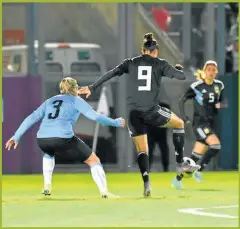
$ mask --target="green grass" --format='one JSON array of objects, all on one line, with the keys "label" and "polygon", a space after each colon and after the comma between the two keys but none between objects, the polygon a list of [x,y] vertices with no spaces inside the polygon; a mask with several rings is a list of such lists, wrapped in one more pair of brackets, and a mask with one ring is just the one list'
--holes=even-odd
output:
[{"label": "green grass", "polygon": [[194,179],[184,179],[185,191],[178,191],[170,187],[170,182],[174,175],[173,173],[157,173],[151,174],[152,186],[153,189],[151,198],[142,198],[142,182],[139,174],[132,173],[120,174],[107,174],[110,191],[117,195],[121,195],[121,199],[101,199],[98,195],[98,191],[89,174],[56,174],[53,178],[53,185],[52,196],[47,198],[41,196],[42,183],[43,179],[41,175],[17,176],[3,176],[2,185],[2,222],[4,227],[19,227],[49,226],[84,227],[88,226],[115,227],[165,227],[172,227],[176,226],[187,227],[192,227],[196,226],[201,227],[208,226],[221,227],[225,226],[232,227],[238,225],[238,219],[218,218],[206,216],[201,216],[178,212],[178,209],[189,208],[206,208],[203,212],[232,215],[230,216],[238,216],[238,208],[215,209],[210,207],[220,206],[235,205],[238,203],[238,176],[237,172],[223,172],[219,173],[204,173],[205,182],[201,184],[195,183]]}]

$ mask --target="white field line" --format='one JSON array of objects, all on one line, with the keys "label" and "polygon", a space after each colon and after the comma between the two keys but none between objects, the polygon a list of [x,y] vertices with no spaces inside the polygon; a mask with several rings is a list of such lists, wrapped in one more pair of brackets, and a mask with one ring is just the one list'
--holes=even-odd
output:
[{"label": "white field line", "polygon": [[209,209],[216,209],[233,208],[238,208],[238,205],[229,205],[227,206],[219,206],[204,208],[192,208],[178,209],[178,211],[182,213],[186,213],[201,216],[205,216],[218,218],[239,219],[237,218],[239,217],[226,214],[220,214],[208,212],[204,212],[204,210]]}]

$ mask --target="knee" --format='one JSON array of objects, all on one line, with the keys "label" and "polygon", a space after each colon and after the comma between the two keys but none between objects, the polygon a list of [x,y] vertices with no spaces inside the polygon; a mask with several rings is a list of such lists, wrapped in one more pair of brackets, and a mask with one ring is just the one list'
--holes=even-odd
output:
[{"label": "knee", "polygon": [[181,119],[179,119],[178,126],[178,128],[184,128],[184,121]]},{"label": "knee", "polygon": [[219,152],[221,149],[221,144],[213,144],[215,145],[210,145],[209,148],[216,152]]},{"label": "knee", "polygon": [[212,154],[210,156],[214,157],[215,156],[220,152],[221,148],[221,144],[213,144],[215,145],[210,145],[209,148],[210,149],[209,154]]},{"label": "knee", "polygon": [[180,120],[177,124],[173,129],[173,133],[184,134],[185,132],[184,126],[184,122],[180,119]]},{"label": "knee", "polygon": [[147,152],[148,154],[149,150],[148,144],[142,145],[137,145],[136,143],[136,149],[138,153]]},{"label": "knee", "polygon": [[85,161],[83,162],[90,166],[96,163],[99,163],[100,161],[100,160],[95,153],[92,152],[92,153],[89,158]]},{"label": "knee", "polygon": [[184,121],[181,119],[179,119],[177,123],[176,128],[184,128]]}]

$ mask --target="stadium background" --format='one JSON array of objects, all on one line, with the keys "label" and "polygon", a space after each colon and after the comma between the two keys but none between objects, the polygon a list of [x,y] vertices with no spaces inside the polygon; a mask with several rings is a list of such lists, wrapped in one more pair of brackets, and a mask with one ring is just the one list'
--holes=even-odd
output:
[{"label": "stadium background", "polygon": [[[62,42],[95,43],[101,45],[104,58],[109,70],[125,58],[138,54],[141,44],[143,34],[150,31],[154,33],[160,44],[160,54],[162,58],[166,58],[171,64],[182,63],[185,67],[188,80],[183,82],[167,80],[162,80],[166,92],[163,96],[166,100],[171,101],[172,110],[178,114],[178,99],[188,85],[194,81],[193,70],[201,67],[206,59],[214,59],[218,61],[220,73],[219,77],[225,84],[228,101],[228,109],[221,111],[219,118],[218,133],[222,142],[221,154],[209,168],[213,170],[236,170],[238,166],[238,149],[237,145],[238,133],[238,75],[238,71],[234,65],[236,57],[233,43],[238,40],[237,20],[238,8],[236,4],[190,3],[165,4],[161,3],[135,4],[99,3],[89,4],[3,4],[3,45],[22,44],[28,44],[32,45],[34,40],[39,40],[40,48],[38,53],[44,53],[41,44],[48,42]],[[3,146],[16,129],[22,120],[45,99],[57,92],[56,86],[59,79],[53,74],[48,74],[42,63],[37,69],[33,61],[29,61],[28,74],[3,72]],[[124,172],[137,170],[134,148],[129,138],[127,130],[123,130],[105,127],[101,127],[101,131],[107,128],[111,134],[107,137],[103,136],[98,139],[97,152],[104,164],[107,171],[119,171]],[[3,149],[3,173],[7,174],[26,173],[41,173],[41,153],[36,144],[36,137],[37,125],[22,138],[21,143],[17,151],[7,152]],[[123,77],[118,80],[112,81],[108,88],[112,95],[107,97],[110,110],[112,117],[125,116],[125,86],[128,78]],[[65,161],[57,162],[56,171],[63,172],[79,172],[87,170],[86,166],[77,163],[71,164]],[[187,128],[187,135],[185,151],[186,155],[190,153],[194,140],[191,128]],[[170,158],[171,164],[170,169],[175,171],[175,158],[171,140],[171,131],[169,131]],[[159,151],[157,147],[154,167],[154,170],[161,170]],[[92,147],[94,128],[92,128],[92,135],[82,136],[85,141]],[[192,103],[187,103],[187,114],[192,112]],[[78,80],[80,84],[82,79],[80,75]],[[30,47],[28,55],[32,55]],[[77,128],[75,132],[81,132]]]}]

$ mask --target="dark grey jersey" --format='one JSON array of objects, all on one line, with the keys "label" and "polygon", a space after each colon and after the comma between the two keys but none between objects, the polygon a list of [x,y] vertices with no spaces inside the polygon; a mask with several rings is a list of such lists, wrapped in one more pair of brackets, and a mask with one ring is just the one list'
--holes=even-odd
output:
[{"label": "dark grey jersey", "polygon": [[212,123],[214,120],[215,115],[217,114],[217,110],[215,106],[218,103],[223,103],[224,101],[224,85],[222,81],[218,80],[214,80],[212,84],[210,85],[206,84],[202,79],[191,84],[190,86],[183,96],[180,100],[180,109],[181,115],[183,119],[186,119],[185,113],[184,106],[185,101],[189,99],[193,99],[194,103],[194,120],[193,124],[199,125],[203,123]]},{"label": "dark grey jersey", "polygon": [[158,108],[158,105],[160,101],[159,94],[160,96],[160,90],[161,78],[164,77],[174,78],[184,80],[185,78],[183,71],[178,70],[170,65],[165,59],[154,58],[149,55],[142,55],[131,59],[127,59],[122,63],[107,73],[96,82],[90,86],[90,89],[93,90],[97,87],[111,78],[118,75],[119,76],[123,75],[124,73],[127,74],[127,98],[128,108],[143,111],[152,111]]}]

